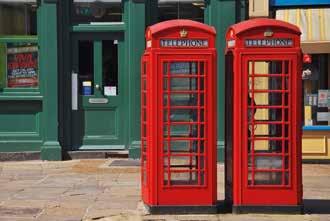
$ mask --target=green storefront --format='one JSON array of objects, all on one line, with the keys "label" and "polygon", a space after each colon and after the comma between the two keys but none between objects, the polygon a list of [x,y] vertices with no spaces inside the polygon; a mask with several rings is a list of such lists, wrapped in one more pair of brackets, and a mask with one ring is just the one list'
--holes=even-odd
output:
[{"label": "green storefront", "polygon": [[109,0],[40,0],[10,1],[0,0],[0,153],[2,160],[20,155],[24,157],[31,155],[46,160],[62,160],[65,153],[75,151],[114,151],[123,150],[128,152],[130,157],[139,157],[140,149],[140,58],[145,46],[144,34],[146,26],[165,20],[179,18],[192,19],[215,26],[217,30],[218,68],[218,159],[222,161],[224,141],[224,52],[225,45],[224,34],[229,25],[245,19],[246,3],[242,0]]}]

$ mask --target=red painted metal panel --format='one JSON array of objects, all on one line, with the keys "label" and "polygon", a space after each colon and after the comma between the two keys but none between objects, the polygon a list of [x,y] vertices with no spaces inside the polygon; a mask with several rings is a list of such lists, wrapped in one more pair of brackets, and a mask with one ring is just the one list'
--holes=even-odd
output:
[{"label": "red painted metal panel", "polygon": [[[216,156],[216,67],[215,33],[214,28],[203,24],[185,20],[175,20],[157,24],[148,28],[146,33],[147,47],[142,61],[141,80],[141,96],[146,98],[141,98],[141,151],[141,165],[142,199],[149,206],[180,205],[215,205],[217,199]],[[144,137],[146,137],[147,151],[143,153]],[[148,64],[147,75],[143,69],[144,64]],[[144,91],[143,80],[147,80],[147,87]],[[143,124],[147,125],[146,135],[144,129]],[[146,109],[143,104],[146,99]]]},{"label": "red painted metal panel", "polygon": [[232,151],[232,159],[226,159],[233,164],[225,166],[232,166],[232,196],[228,197],[235,206],[284,206],[301,205],[302,201],[301,136],[301,65],[300,32],[297,28],[283,22],[269,19],[254,19],[234,25],[228,29],[226,54],[233,57],[233,72],[226,75],[231,74],[233,79],[231,85],[225,85],[233,88],[231,92],[232,102],[233,115],[231,121],[225,124],[230,124],[228,134],[232,134],[230,142],[233,146],[228,150]]}]

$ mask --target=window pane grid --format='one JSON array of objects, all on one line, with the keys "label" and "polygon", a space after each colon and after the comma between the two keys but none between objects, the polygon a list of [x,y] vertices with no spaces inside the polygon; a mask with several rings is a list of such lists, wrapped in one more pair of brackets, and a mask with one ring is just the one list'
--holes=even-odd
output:
[{"label": "window pane grid", "polygon": [[141,172],[142,176],[141,177],[142,181],[142,185],[145,186],[147,185],[147,113],[146,115],[147,108],[146,110],[147,102],[147,92],[146,88],[147,80],[147,65],[144,61],[141,70],[141,88],[146,89],[141,91],[141,119]]},{"label": "window pane grid", "polygon": [[291,89],[288,83],[290,79],[288,73],[291,68],[291,62],[287,61],[267,61],[262,64],[264,69],[268,70],[268,73],[260,72],[260,66],[261,61],[248,61],[248,67],[249,71],[248,76],[248,80],[249,87],[247,88],[248,96],[248,114],[247,118],[248,138],[248,149],[247,153],[248,161],[248,183],[249,187],[258,186],[263,186],[267,187],[276,186],[286,186],[290,185],[290,181],[289,176],[290,172],[290,144],[289,139],[291,136],[290,126],[291,114],[288,110],[291,103],[291,99],[289,95]]},{"label": "window pane grid", "polygon": [[163,139],[163,161],[164,181],[163,183],[165,187],[178,186],[202,186],[206,185],[205,180],[205,118],[205,70],[206,66],[204,61],[171,61],[163,63]]}]

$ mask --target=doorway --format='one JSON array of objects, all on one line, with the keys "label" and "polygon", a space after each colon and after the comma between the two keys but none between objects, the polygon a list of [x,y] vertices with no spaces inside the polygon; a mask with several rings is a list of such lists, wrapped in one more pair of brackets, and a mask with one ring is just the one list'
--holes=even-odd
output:
[{"label": "doorway", "polygon": [[71,122],[72,145],[74,150],[96,150],[125,149],[127,145],[128,116],[127,118],[128,100],[124,98],[128,95],[124,69],[125,56],[124,45],[124,39],[122,35],[104,34],[95,34],[81,33],[73,36],[72,41],[72,84],[71,88],[72,94],[72,124]]}]

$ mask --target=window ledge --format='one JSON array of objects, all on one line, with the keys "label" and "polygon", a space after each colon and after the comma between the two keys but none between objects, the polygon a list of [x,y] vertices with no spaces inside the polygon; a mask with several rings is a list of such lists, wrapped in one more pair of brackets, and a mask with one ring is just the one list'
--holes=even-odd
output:
[{"label": "window ledge", "polygon": [[41,101],[43,100],[43,96],[39,93],[1,93],[0,96],[0,101],[16,101],[14,100],[21,101],[26,100]]},{"label": "window ledge", "polygon": [[323,126],[319,125],[321,126],[304,126],[303,129],[305,131],[330,131],[330,126],[322,125]]},{"label": "window ledge", "polygon": [[96,32],[115,31],[125,31],[125,23],[123,22],[110,22],[106,23],[99,23],[83,24],[75,25],[72,27],[72,31],[75,32]]}]

